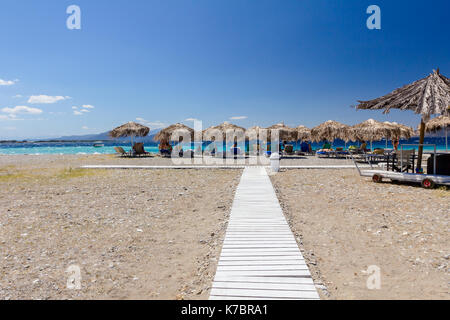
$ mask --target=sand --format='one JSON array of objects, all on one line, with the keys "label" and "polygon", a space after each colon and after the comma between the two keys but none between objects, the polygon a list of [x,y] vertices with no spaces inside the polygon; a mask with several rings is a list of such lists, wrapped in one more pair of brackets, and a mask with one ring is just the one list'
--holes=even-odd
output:
[{"label": "sand", "polygon": [[[207,299],[213,279],[235,190],[242,170],[79,170],[78,166],[90,164],[122,164],[171,165],[171,160],[162,158],[121,159],[111,155],[32,155],[26,156],[0,156],[0,299]],[[449,234],[450,192],[446,187],[428,191],[417,186],[386,183],[375,184],[368,178],[358,177],[356,170],[341,169],[337,170],[285,170],[271,177],[281,204],[308,264],[322,299],[450,299],[449,278],[450,238]],[[282,165],[350,164],[347,160],[303,158],[282,159]],[[81,290],[67,289],[68,266],[78,266],[81,272]],[[381,289],[368,290],[367,284],[369,266],[380,267]]]},{"label": "sand", "polygon": [[[239,181],[241,170],[80,170],[75,166],[83,161],[80,157],[46,156],[32,158],[2,156],[0,160],[0,299],[207,299],[215,271],[235,189]],[[70,275],[66,270],[73,265],[81,271],[81,290],[67,289],[67,281]],[[85,161],[89,162],[89,156],[84,156]],[[78,283],[70,280],[70,286]]]},{"label": "sand", "polygon": [[[450,212],[450,190],[444,187],[434,190],[426,190],[414,185],[393,184],[388,182],[379,184],[372,183],[370,178],[362,178],[353,170],[286,170],[271,176],[271,178],[282,206],[307,261],[322,299],[450,299],[449,280],[450,236],[449,232]],[[380,271],[380,289],[368,289],[367,280],[372,274],[367,273],[369,266],[378,266]],[[370,282],[373,288],[376,282]]]}]

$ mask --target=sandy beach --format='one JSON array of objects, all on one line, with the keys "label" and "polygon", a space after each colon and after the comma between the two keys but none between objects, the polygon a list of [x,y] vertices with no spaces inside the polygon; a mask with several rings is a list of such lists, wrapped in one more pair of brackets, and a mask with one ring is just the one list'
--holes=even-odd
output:
[{"label": "sandy beach", "polygon": [[[450,237],[449,233],[450,211],[450,190],[443,187],[433,190],[425,190],[415,185],[392,184],[388,182],[379,184],[372,183],[370,178],[360,178],[354,170],[285,170],[271,177],[279,199],[308,264],[322,299],[450,299],[449,280]],[[381,289],[368,290],[366,283],[369,276],[366,272],[371,264],[380,267]]]},{"label": "sandy beach", "polygon": [[[136,159],[119,158],[112,155],[32,155],[26,156],[0,156],[0,299],[207,299],[220,252],[236,187],[242,173],[241,169],[173,170],[116,170],[78,169],[84,164],[172,165],[170,159],[157,157]],[[449,237],[450,189],[441,187],[433,190],[425,190],[417,186],[386,183],[376,184],[367,178],[360,178],[355,169],[283,170],[270,176],[284,212],[306,260],[322,299],[449,299]],[[303,158],[282,159],[282,165],[352,164],[348,160]],[[380,267],[381,289],[372,291],[366,288],[367,268],[372,265]],[[79,266],[81,273],[81,290],[67,290],[68,266]]]},{"label": "sandy beach", "polygon": [[[0,161],[0,299],[207,299],[215,269],[235,189],[242,170],[81,170],[76,168],[81,164],[102,162],[94,156],[65,156],[17,157],[1,156]],[[79,266],[81,273],[81,290],[67,290],[68,266]]]}]

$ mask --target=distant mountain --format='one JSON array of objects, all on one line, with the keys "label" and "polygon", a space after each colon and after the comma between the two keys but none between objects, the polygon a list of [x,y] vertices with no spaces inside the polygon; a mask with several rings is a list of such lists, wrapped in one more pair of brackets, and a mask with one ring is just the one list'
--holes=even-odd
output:
[{"label": "distant mountain", "polygon": [[[130,137],[119,138],[117,139],[112,139],[109,135],[109,131],[97,134],[78,135],[68,136],[63,136],[58,138],[44,139],[40,140],[43,141],[106,141],[104,140],[126,141],[130,140]],[[139,138],[139,141],[148,142],[153,141],[154,136],[161,130],[159,129],[155,129],[157,130],[152,130],[150,131],[148,136],[141,138]]]}]

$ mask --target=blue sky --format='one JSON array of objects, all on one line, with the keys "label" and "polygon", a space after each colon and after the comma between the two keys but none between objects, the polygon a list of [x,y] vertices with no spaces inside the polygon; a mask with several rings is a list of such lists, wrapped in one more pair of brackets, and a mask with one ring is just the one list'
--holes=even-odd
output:
[{"label": "blue sky", "polygon": [[[267,126],[283,121],[292,127],[301,124],[311,127],[330,119],[352,124],[371,118],[417,125],[419,117],[411,112],[393,112],[387,116],[378,111],[356,111],[350,107],[359,99],[372,99],[425,76],[438,66],[444,75],[450,76],[450,42],[448,36],[448,15],[450,4],[448,0],[421,1],[305,0],[189,0],[141,0],[89,0],[53,1],[2,0],[0,8],[0,139],[46,137],[103,132],[127,121],[141,119],[153,129],[190,118],[202,119],[204,127],[228,120],[244,127],[255,125]],[[81,30],[67,30],[66,25],[66,8],[73,3],[81,7]],[[368,30],[366,8],[373,3],[381,8],[381,30]]]}]

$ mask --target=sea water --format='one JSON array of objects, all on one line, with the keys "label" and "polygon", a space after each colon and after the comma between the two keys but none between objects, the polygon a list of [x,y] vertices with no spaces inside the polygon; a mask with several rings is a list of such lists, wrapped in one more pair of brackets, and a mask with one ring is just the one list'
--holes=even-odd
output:
[{"label": "sea water", "polygon": [[[120,146],[126,151],[131,150],[131,144],[111,141],[105,141],[103,147],[94,147],[92,142],[35,142],[13,143],[0,143],[0,155],[22,155],[27,154],[34,155],[57,154],[112,154],[116,153],[114,147]],[[437,151],[445,151],[446,147],[444,137],[436,138],[425,138],[425,144],[436,144]],[[405,149],[417,149],[417,146],[407,146],[407,144],[418,144],[418,138],[413,138],[409,140],[401,140],[399,148],[403,144]],[[358,143],[351,142],[347,143],[343,141],[337,140],[332,143],[333,148],[340,147],[345,149],[352,145],[358,146]],[[145,151],[153,153],[158,153],[158,143],[145,143]],[[386,148],[386,141],[376,141],[372,143],[373,148]],[[205,142],[201,144],[201,150],[212,150],[212,143]],[[320,149],[324,143],[312,143],[313,150]],[[195,149],[195,145],[183,144],[183,150]],[[300,142],[290,142],[296,151],[300,149]],[[217,151],[224,151],[230,148],[232,144],[226,144]],[[433,152],[434,146],[424,146],[425,152]],[[237,145],[243,150],[248,148],[248,143],[246,147],[242,143]],[[388,140],[387,148],[392,149],[392,144]],[[370,142],[367,142],[367,148],[370,148]],[[256,144],[256,141],[249,144],[252,145]]]}]

